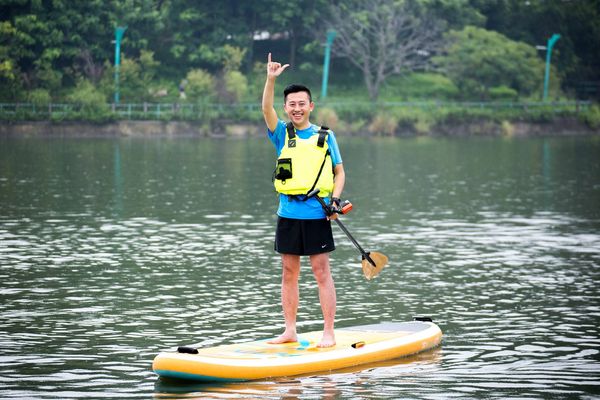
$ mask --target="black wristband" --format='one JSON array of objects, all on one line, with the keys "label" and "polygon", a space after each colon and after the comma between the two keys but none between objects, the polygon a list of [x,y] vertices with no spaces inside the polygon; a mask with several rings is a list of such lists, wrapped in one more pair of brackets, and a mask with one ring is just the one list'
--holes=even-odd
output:
[{"label": "black wristband", "polygon": [[332,197],[331,200],[331,204],[335,203],[335,205],[339,207],[341,203],[341,200],[340,199],[336,197]]}]

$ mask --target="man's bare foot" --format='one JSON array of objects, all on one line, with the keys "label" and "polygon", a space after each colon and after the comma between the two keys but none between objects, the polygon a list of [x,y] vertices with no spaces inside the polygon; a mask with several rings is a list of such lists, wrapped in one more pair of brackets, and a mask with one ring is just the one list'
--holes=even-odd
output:
[{"label": "man's bare foot", "polygon": [[291,332],[285,331],[283,334],[276,338],[271,340],[267,341],[267,343],[272,344],[280,344],[284,343],[297,342],[297,336],[296,332]]},{"label": "man's bare foot", "polygon": [[336,342],[335,341],[335,336],[333,332],[328,332],[324,331],[323,336],[320,343],[316,347],[322,348],[326,348],[335,346]]}]

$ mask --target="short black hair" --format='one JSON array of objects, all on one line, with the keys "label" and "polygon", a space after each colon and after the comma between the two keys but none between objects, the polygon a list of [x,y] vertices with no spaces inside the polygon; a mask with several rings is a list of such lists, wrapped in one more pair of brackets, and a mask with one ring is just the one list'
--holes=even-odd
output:
[{"label": "short black hair", "polygon": [[283,92],[284,94],[284,103],[286,102],[287,98],[288,95],[292,93],[304,92],[308,93],[309,101],[312,102],[312,96],[311,92],[309,88],[303,85],[299,84],[290,84],[285,88]]}]

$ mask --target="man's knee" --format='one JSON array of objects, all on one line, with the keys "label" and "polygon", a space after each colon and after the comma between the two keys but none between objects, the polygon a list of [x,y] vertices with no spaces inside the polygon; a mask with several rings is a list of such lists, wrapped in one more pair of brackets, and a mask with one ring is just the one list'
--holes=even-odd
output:
[{"label": "man's knee", "polygon": [[297,279],[299,274],[300,264],[300,257],[295,255],[283,254],[282,256],[283,278],[286,279]]},{"label": "man's knee", "polygon": [[329,255],[326,253],[311,256],[311,264],[314,275],[318,282],[322,282],[327,280],[331,278],[329,263]]}]

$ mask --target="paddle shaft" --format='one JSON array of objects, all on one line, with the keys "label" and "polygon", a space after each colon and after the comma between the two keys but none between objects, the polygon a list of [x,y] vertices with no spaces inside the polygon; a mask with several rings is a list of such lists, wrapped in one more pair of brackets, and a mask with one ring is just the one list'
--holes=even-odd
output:
[{"label": "paddle shaft", "polygon": [[[367,252],[363,249],[339,219],[339,218],[333,219],[350,240],[353,244],[360,252],[365,259],[374,267],[376,266],[375,262],[371,258]],[[329,209],[327,205],[322,198],[318,196],[317,192],[315,197],[326,211]],[[309,193],[309,197],[311,197],[310,195]]]}]

